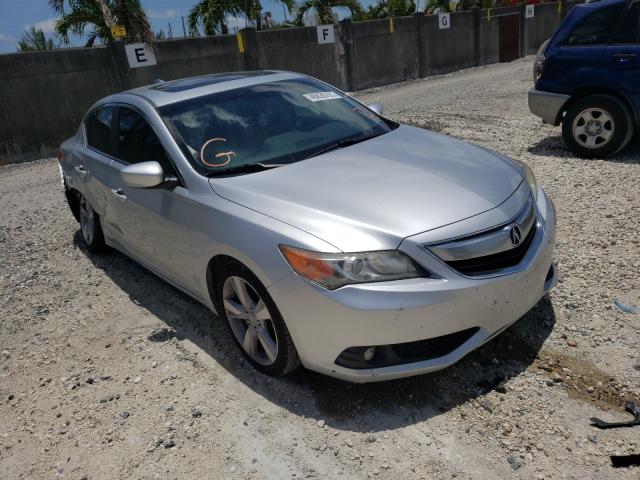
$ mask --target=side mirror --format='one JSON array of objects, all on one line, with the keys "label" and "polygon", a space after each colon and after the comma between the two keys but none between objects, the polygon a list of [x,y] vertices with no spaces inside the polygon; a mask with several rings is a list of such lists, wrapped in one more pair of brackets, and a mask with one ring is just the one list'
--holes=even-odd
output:
[{"label": "side mirror", "polygon": [[163,169],[159,163],[154,161],[149,161],[126,166],[121,171],[121,178],[126,186],[134,188],[150,188],[159,186],[165,181]]},{"label": "side mirror", "polygon": [[375,103],[367,105],[368,108],[374,112],[379,115],[382,115],[384,109],[383,104],[379,103]]}]

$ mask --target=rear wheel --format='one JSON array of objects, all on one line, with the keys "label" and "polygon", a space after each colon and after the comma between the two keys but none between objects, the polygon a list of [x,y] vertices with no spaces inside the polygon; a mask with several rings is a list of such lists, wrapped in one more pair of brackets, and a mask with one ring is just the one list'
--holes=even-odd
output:
[{"label": "rear wheel", "polygon": [[82,239],[87,249],[91,252],[97,252],[103,250],[105,246],[104,238],[100,223],[100,218],[93,209],[89,202],[84,195],[81,195],[80,200],[79,213]]},{"label": "rear wheel", "polygon": [[614,97],[606,95],[591,95],[580,99],[571,106],[564,117],[562,126],[563,138],[570,149],[580,156],[586,158],[603,158],[616,153],[625,147],[629,142],[633,134],[633,120],[628,110],[624,104]]},{"label": "rear wheel", "polygon": [[220,316],[226,321],[236,343],[247,360],[257,369],[270,375],[281,376],[295,369],[300,363],[296,350],[288,330],[275,304],[264,286],[249,270],[238,264],[229,264],[218,275],[216,285]]}]

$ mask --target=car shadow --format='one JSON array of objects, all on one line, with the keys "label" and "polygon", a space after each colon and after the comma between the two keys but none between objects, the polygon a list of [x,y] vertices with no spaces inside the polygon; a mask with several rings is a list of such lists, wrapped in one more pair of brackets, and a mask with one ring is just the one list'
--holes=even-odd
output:
[{"label": "car shadow", "polygon": [[[539,156],[554,157],[558,157],[570,159],[574,159],[578,161],[590,161],[576,156],[566,145],[561,135],[553,135],[544,138],[531,146],[527,150],[528,152]],[[640,136],[636,136],[636,138],[632,139],[628,146],[621,151],[614,155],[606,158],[607,161],[621,163],[636,164],[640,164]]]},{"label": "car shadow", "polygon": [[[412,425],[438,415],[493,390],[509,395],[516,394],[504,388],[504,382],[524,372],[532,363],[552,330],[556,320],[553,307],[547,295],[535,307],[511,327],[495,339],[468,355],[458,363],[442,371],[405,379],[365,384],[354,384],[329,377],[301,368],[284,377],[272,378],[257,372],[239,353],[224,322],[204,306],[157,277],[129,258],[114,250],[101,254],[90,254],[82,245],[80,232],[73,237],[77,247],[138,305],[146,309],[167,325],[148,333],[147,340],[151,342],[165,342],[175,338],[192,342],[202,351],[197,358],[207,355],[249,388],[269,401],[288,410],[291,414],[324,421],[333,428],[356,432],[378,432]],[[492,409],[490,405],[483,401],[483,408]]]}]

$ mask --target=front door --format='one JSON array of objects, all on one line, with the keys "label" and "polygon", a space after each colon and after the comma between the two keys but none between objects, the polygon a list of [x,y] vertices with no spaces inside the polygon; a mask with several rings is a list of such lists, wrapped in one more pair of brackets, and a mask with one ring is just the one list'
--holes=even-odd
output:
[{"label": "front door", "polygon": [[117,125],[117,150],[110,177],[110,199],[109,220],[118,228],[119,236],[116,240],[120,248],[152,270],[181,287],[190,291],[194,290],[194,276],[190,274],[192,259],[188,228],[190,206],[189,191],[181,185],[167,187],[161,186],[147,189],[127,187],[122,181],[120,171],[128,165],[148,161],[156,161],[162,165],[165,176],[177,176],[176,171],[153,129],[141,114],[133,108],[120,106],[118,110]]}]

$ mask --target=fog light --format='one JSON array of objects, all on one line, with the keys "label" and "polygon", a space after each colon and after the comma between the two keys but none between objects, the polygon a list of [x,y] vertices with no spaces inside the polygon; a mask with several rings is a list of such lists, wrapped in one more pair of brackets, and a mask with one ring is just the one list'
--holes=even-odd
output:
[{"label": "fog light", "polygon": [[376,352],[376,347],[370,347],[366,349],[363,355],[363,357],[366,362],[370,362],[374,357]]}]

